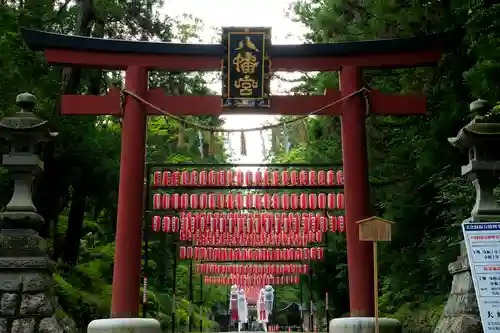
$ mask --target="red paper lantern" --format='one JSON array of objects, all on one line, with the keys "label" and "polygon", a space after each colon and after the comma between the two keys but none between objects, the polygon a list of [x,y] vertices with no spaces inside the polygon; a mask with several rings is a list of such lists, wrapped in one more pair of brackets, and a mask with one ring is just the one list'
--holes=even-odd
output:
[{"label": "red paper lantern", "polygon": [[168,171],[164,171],[162,175],[162,185],[165,186],[166,186],[170,185],[171,181],[171,173]]},{"label": "red paper lantern", "polygon": [[162,198],[161,194],[157,193],[156,192],[153,196],[153,209],[161,209],[162,207],[162,203],[161,196]]},{"label": "red paper lantern", "polygon": [[263,186],[268,186],[269,184],[269,172],[266,168],[263,172],[262,177],[262,182]]},{"label": "red paper lantern", "polygon": [[217,182],[217,175],[215,171],[214,170],[210,170],[208,173],[208,185],[214,186],[218,185]]},{"label": "red paper lantern", "polygon": [[340,216],[337,218],[338,224],[338,229],[340,232],[344,232],[345,230],[345,220],[344,216]]},{"label": "red paper lantern", "polygon": [[317,248],[317,259],[319,260],[323,260],[324,256],[324,252],[323,248]]},{"label": "red paper lantern", "polygon": [[309,208],[313,210],[316,210],[317,208],[317,198],[315,193],[310,193],[309,196]]},{"label": "red paper lantern", "polygon": [[222,193],[218,193],[217,196],[217,202],[216,207],[219,209],[224,209],[225,207],[226,199],[224,194]]},{"label": "red paper lantern", "polygon": [[262,175],[260,171],[256,171],[254,174],[253,184],[256,186],[260,186],[262,182]]},{"label": "red paper lantern", "polygon": [[228,186],[232,186],[234,183],[234,178],[233,171],[231,170],[227,170],[226,173],[227,184]]},{"label": "red paper lantern", "polygon": [[172,207],[171,202],[171,195],[166,193],[162,195],[162,201],[161,205],[163,209],[170,209]]},{"label": "red paper lantern", "polygon": [[244,179],[243,171],[241,170],[236,170],[236,186],[242,186],[243,184],[243,177]]},{"label": "red paper lantern", "polygon": [[181,209],[188,209],[189,201],[189,197],[187,193],[185,193],[181,195],[180,201],[180,205]]},{"label": "red paper lantern", "polygon": [[191,173],[191,178],[190,183],[195,186],[199,184],[199,174],[197,170],[192,170]]},{"label": "red paper lantern", "polygon": [[327,185],[334,185],[335,183],[335,175],[333,170],[328,170],[326,174],[326,181]]},{"label": "red paper lantern", "polygon": [[186,258],[186,247],[182,246],[180,248],[180,258],[182,259]]},{"label": "red paper lantern", "polygon": [[232,193],[229,193],[227,196],[227,209],[231,210],[234,209],[234,197]]},{"label": "red paper lantern", "polygon": [[267,210],[271,209],[271,204],[270,195],[268,193],[264,193],[263,198],[263,208]]},{"label": "red paper lantern", "polygon": [[343,173],[344,172],[340,170],[336,172],[336,176],[337,184],[340,185],[344,185]]},{"label": "red paper lantern", "polygon": [[151,227],[154,232],[159,232],[161,228],[161,217],[159,216],[153,216],[152,219],[152,223]]},{"label": "red paper lantern", "polygon": [[174,171],[172,174],[170,184],[171,185],[175,186],[179,186],[180,184],[181,173],[178,171]]},{"label": "red paper lantern", "polygon": [[252,193],[247,193],[244,198],[244,207],[248,209],[252,209],[254,207],[253,200],[254,198]]},{"label": "red paper lantern", "polygon": [[193,194],[190,195],[189,205],[191,209],[197,209],[198,207],[198,195],[193,193]]},{"label": "red paper lantern", "polygon": [[239,211],[240,210],[244,208],[243,202],[243,199],[242,194],[238,192],[237,194],[236,192],[236,207]]},{"label": "red paper lantern", "polygon": [[305,193],[301,193],[300,198],[300,209],[304,209],[302,210],[308,209],[308,195]]},{"label": "red paper lantern", "polygon": [[247,216],[245,219],[245,230],[247,234],[252,234],[253,230],[254,232],[253,224],[254,226],[253,218],[251,216]]},{"label": "red paper lantern", "polygon": [[172,231],[172,225],[171,218],[167,216],[164,216],[162,220],[162,231],[167,233]]},{"label": "red paper lantern", "polygon": [[290,173],[290,185],[295,186],[297,185],[298,181],[298,174],[296,170],[292,170]]},{"label": "red paper lantern", "polygon": [[280,199],[278,194],[276,193],[275,193],[271,196],[271,200],[272,206],[271,204],[272,209],[278,210],[280,207]]},{"label": "red paper lantern", "polygon": [[318,185],[323,186],[321,185],[326,185],[326,172],[324,170],[320,170],[319,172],[318,170],[318,176],[317,174],[318,181]]},{"label": "red paper lantern", "polygon": [[290,197],[291,201],[291,207],[293,210],[297,210],[299,207],[299,199],[297,193],[292,193]]},{"label": "red paper lantern", "polygon": [[212,210],[216,209],[216,197],[214,193],[209,193],[208,198],[208,207],[211,211]]},{"label": "red paper lantern", "polygon": [[310,251],[309,256],[311,260],[313,260],[317,259],[317,249],[313,247],[314,248],[310,248]]},{"label": "red paper lantern", "polygon": [[310,170],[309,173],[308,181],[309,185],[317,185],[317,174],[315,170]]},{"label": "red paper lantern", "polygon": [[251,171],[246,171],[245,174],[245,185],[248,186],[252,186],[253,184],[253,172]]},{"label": "red paper lantern", "polygon": [[263,235],[266,236],[270,234],[273,232],[273,220],[271,216],[267,215],[266,215],[263,220],[264,222],[264,231],[267,235]]},{"label": "red paper lantern", "polygon": [[272,185],[275,186],[279,186],[280,184],[280,175],[278,171],[273,171],[272,174]]},{"label": "red paper lantern", "polygon": [[180,195],[177,193],[173,193],[171,197],[171,208],[178,210],[180,207]]},{"label": "red paper lantern", "polygon": [[208,178],[207,173],[205,170],[201,170],[199,174],[199,184],[202,186],[206,186],[208,182]]},{"label": "red paper lantern", "polygon": [[281,182],[283,186],[287,186],[289,183],[289,175],[287,170],[283,170],[281,173]]},{"label": "red paper lantern", "polygon": [[191,259],[193,256],[193,247],[189,246],[190,247],[186,247],[186,258]]},{"label": "red paper lantern", "polygon": [[195,260],[199,260],[200,258],[200,250],[197,246],[194,250],[194,258]]},{"label": "red paper lantern", "polygon": [[175,216],[171,218],[172,228],[171,226],[172,232],[178,232],[180,227],[180,219],[177,217]]},{"label": "red paper lantern", "polygon": [[189,184],[189,172],[187,171],[182,171],[181,174],[181,180],[180,184],[184,186],[190,185]]},{"label": "red paper lantern", "polygon": [[319,219],[320,231],[323,232],[327,232],[328,230],[328,225],[327,218],[324,216],[320,216]]},{"label": "red paper lantern", "polygon": [[342,193],[337,193],[336,200],[337,207],[338,209],[343,210],[344,208],[344,194]]},{"label": "red paper lantern", "polygon": [[329,193],[327,197],[327,205],[328,209],[334,209],[336,206],[336,195],[333,193]]},{"label": "red paper lantern", "polygon": [[162,173],[160,171],[156,171],[154,172],[153,183],[156,187],[157,186],[161,185],[162,179]]},{"label": "red paper lantern", "polygon": [[317,199],[317,204],[319,209],[326,209],[327,205],[327,201],[326,194],[324,193],[319,193]]},{"label": "red paper lantern", "polygon": [[337,220],[336,216],[331,216],[329,217],[330,221],[330,231],[332,232],[336,232],[337,230]]},{"label": "red paper lantern", "polygon": [[227,182],[227,178],[225,170],[219,170],[219,172],[217,174],[217,181],[220,186],[226,186]]}]

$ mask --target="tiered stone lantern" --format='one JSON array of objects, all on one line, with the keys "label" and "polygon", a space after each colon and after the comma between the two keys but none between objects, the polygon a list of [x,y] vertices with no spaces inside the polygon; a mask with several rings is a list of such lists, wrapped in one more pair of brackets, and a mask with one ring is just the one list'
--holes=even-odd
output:
[{"label": "tiered stone lantern", "polygon": [[47,122],[37,117],[32,111],[36,103],[36,97],[28,93],[17,96],[16,102],[22,109],[13,116],[4,118],[0,122],[0,136],[9,140],[10,151],[2,157],[2,163],[10,172],[14,180],[14,191],[11,199],[0,216],[0,332],[47,333],[72,333],[77,331],[74,322],[64,315],[55,315],[61,312],[54,295],[52,273],[55,266],[48,256],[44,240],[34,231],[43,223],[43,219],[37,212],[32,200],[32,183],[35,174],[44,168],[35,150],[38,143],[55,135],[50,133]]},{"label": "tiered stone lantern", "polygon": [[0,120],[0,137],[7,139],[10,145],[10,152],[2,156],[2,165],[9,170],[14,180],[14,191],[11,199],[5,208],[5,211],[0,214],[0,225],[2,229],[35,229],[43,222],[43,218],[38,214],[32,200],[32,185],[35,174],[43,170],[43,164],[39,157],[35,152],[38,143],[56,135],[55,133],[50,133],[48,126],[48,122],[41,119],[31,112],[37,102],[35,96],[27,93],[17,95],[16,103],[21,107],[21,110],[11,117],[6,117]]},{"label": "tiered stone lantern", "polygon": [[[473,116],[473,120],[461,129],[456,137],[448,139],[450,143],[457,148],[468,151],[469,163],[462,166],[462,175],[467,177],[474,185],[476,192],[476,201],[467,222],[497,222],[500,217],[500,208],[494,194],[494,190],[500,183],[500,112],[496,111],[491,104],[483,100],[477,100],[470,104],[470,110]],[[434,333],[442,333],[455,332],[459,333],[482,332],[481,322],[471,273],[465,245],[462,240],[459,256],[456,261],[450,264],[448,269],[453,278],[450,295],[439,322]]]}]

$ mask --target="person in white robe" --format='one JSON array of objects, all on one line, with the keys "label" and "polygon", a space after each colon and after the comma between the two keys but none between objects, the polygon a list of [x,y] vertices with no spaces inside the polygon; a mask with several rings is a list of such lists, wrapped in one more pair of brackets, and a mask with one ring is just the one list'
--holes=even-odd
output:
[{"label": "person in white robe", "polygon": [[256,308],[257,306],[257,323],[259,323],[263,328],[264,332],[267,332],[267,327],[268,317],[266,316],[265,303],[265,289],[263,288],[259,290],[259,295],[257,301]]},{"label": "person in white robe", "polygon": [[229,301],[229,309],[231,317],[231,322],[234,324],[239,319],[238,310],[238,286],[236,285],[232,285],[230,290]]},{"label": "person in white robe", "polygon": [[238,304],[238,321],[239,319],[238,328],[238,332],[240,332],[242,327],[243,327],[243,324],[248,322],[248,309],[246,297],[244,289],[239,289],[238,294],[238,300],[237,298]]}]

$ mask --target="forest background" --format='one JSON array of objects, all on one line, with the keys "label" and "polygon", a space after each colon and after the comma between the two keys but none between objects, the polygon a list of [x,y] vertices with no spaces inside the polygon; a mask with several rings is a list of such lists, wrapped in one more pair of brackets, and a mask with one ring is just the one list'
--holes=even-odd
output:
[{"label": "forest background", "polygon": [[[456,50],[446,54],[436,68],[366,71],[363,78],[366,85],[390,93],[426,92],[429,111],[425,116],[401,118],[391,117],[372,117],[367,119],[371,184],[376,215],[397,221],[393,242],[383,245],[380,255],[381,292],[380,307],[384,315],[398,317],[410,331],[430,332],[439,317],[450,287],[447,265],[459,254],[460,222],[468,216],[474,197],[471,185],[459,175],[460,167],[466,158],[448,144],[447,140],[471,119],[467,105],[477,97],[494,101],[500,100],[500,10],[497,1],[452,0],[396,1],[370,0],[298,0],[289,10],[290,18],[304,23],[312,31],[305,37],[308,42],[333,42],[351,40],[389,38],[463,29],[465,33]],[[39,230],[49,245],[51,257],[57,262],[56,287],[60,303],[82,329],[92,320],[109,316],[110,305],[120,146],[120,120],[104,117],[60,117],[56,98],[62,93],[103,94],[110,86],[122,84],[122,73],[87,69],[65,69],[47,66],[41,53],[28,51],[18,34],[21,27],[87,36],[141,40],[186,40],[199,34],[203,23],[191,16],[178,20],[158,12],[163,5],[162,0],[64,0],[0,0],[0,112],[6,116],[16,111],[15,96],[24,91],[32,92],[38,99],[37,114],[50,121],[51,127],[61,134],[44,149],[45,173],[36,182],[35,201],[46,224]],[[149,119],[147,154],[147,162],[202,162],[217,163],[227,161],[228,155],[220,140],[216,155],[208,154],[208,142],[204,143],[205,157],[200,157],[196,128],[186,128],[184,144],[178,145],[178,123],[158,117]],[[319,117],[307,119],[307,135],[290,136],[291,150],[275,149],[269,152],[268,160],[279,162],[324,162],[337,163],[341,161],[340,123],[338,118]],[[347,268],[344,235],[332,235],[325,260],[314,264],[312,295],[320,312],[324,309],[324,293],[328,290],[331,316],[344,316],[348,311]],[[172,326],[172,235],[152,241],[149,262],[151,269],[149,315],[159,319],[165,328]],[[207,78],[198,73],[191,74],[156,72],[150,76],[150,86],[164,88],[166,94],[209,94]],[[203,307],[198,304],[200,289],[199,276],[195,275],[194,327],[198,331],[201,318],[205,329],[216,324],[206,318],[215,305],[227,303],[226,288],[212,286],[203,288]],[[179,331],[186,331],[189,307],[187,282],[188,264],[182,261],[177,268],[176,325]],[[322,94],[326,87],[338,87],[336,72],[316,75],[302,75],[293,93]],[[280,287],[277,291],[277,309],[298,300],[298,287]],[[3,206],[8,201],[12,184],[6,171],[0,173],[0,201]],[[194,120],[201,123],[221,126],[222,120],[207,117]]]}]

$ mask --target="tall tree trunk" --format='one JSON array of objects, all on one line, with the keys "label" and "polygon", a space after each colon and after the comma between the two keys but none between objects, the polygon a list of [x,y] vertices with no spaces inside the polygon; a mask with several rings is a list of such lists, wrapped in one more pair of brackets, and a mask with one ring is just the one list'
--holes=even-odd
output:
[{"label": "tall tree trunk", "polygon": [[[56,230],[57,228],[58,216],[61,210],[61,199],[67,191],[67,185],[61,183],[61,180],[67,178],[63,176],[68,173],[63,171],[69,169],[61,166],[62,160],[57,161],[54,156],[54,148],[52,144],[48,144],[45,153],[45,170],[43,178],[37,191],[40,210],[41,215],[45,218],[46,227],[41,235],[45,237],[49,236],[48,230],[52,229],[52,235],[54,249],[52,255],[54,260],[57,260],[62,250],[61,248],[62,244],[58,237]],[[90,36],[91,32],[91,25],[95,13],[93,0],[78,0],[79,11],[75,29],[75,35]],[[81,68],[65,68],[62,72],[62,85],[61,89],[63,94],[76,94],[81,80]],[[60,113],[59,105],[56,105],[55,114]]]},{"label": "tall tree trunk", "polygon": [[68,226],[65,239],[65,246],[62,258],[64,262],[72,266],[76,265],[78,259],[80,244],[84,222],[87,194],[87,182],[84,176],[79,179],[75,180],[70,210],[68,220]]}]

